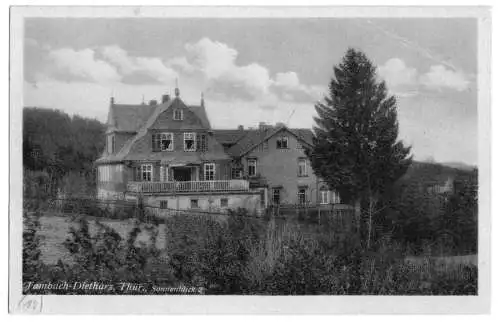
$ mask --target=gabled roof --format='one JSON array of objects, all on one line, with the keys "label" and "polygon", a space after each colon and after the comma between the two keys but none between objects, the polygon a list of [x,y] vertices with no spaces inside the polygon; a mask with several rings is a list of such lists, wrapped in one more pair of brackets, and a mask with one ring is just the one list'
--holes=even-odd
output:
[{"label": "gabled roof", "polygon": [[313,144],[313,133],[311,129],[303,128],[287,128],[289,131],[304,142],[312,146]]},{"label": "gabled roof", "polygon": [[[173,103],[178,101],[183,104],[200,118],[202,125],[208,129],[210,129],[210,125],[204,106],[187,106],[178,97],[167,102],[154,106],[154,108],[149,116],[136,131],[137,133],[134,137],[127,141],[121,149],[114,155],[107,155],[102,157],[96,161],[97,163],[106,162],[114,162],[126,160],[135,160],[139,159],[143,160],[158,159],[158,152],[144,153],[136,154],[130,152],[135,143],[142,139],[148,132],[148,130],[155,122],[159,115],[171,107]],[[218,159],[226,159],[229,157],[224,152],[221,145],[219,149],[212,148],[210,153],[205,153],[201,158]],[[169,158],[173,153],[167,153],[163,158]],[[178,159],[182,155],[178,155],[173,157]],[[146,107],[146,105],[139,105],[142,107]],[[194,158],[198,160],[199,156]]]},{"label": "gabled roof", "polygon": [[226,129],[214,129],[213,131],[215,139],[220,143],[223,144],[227,144],[231,145],[236,143],[241,139],[247,134],[248,130]]},{"label": "gabled roof", "polygon": [[268,129],[266,130],[245,130],[245,134],[235,145],[230,148],[227,152],[232,156],[238,157],[250,150],[265,140],[265,138],[269,136],[270,133],[276,131],[273,129]]},{"label": "gabled roof", "polygon": [[155,106],[155,108],[146,121],[142,123],[142,124],[137,131],[138,132],[134,137],[127,141],[121,149],[115,155],[111,155],[103,156],[96,161],[96,163],[107,162],[114,162],[124,160],[134,143],[145,135],[147,134],[148,130],[160,114],[164,111],[169,108],[176,99],[164,103]]},{"label": "gabled roof", "polygon": [[313,135],[311,129],[291,129],[285,126],[278,127],[264,130],[245,130],[246,134],[242,138],[238,140],[236,144],[230,148],[227,152],[232,156],[236,157],[240,157],[244,155],[249,152],[264,141],[268,139],[276,134],[281,131],[286,131],[290,133],[296,137],[301,141],[309,145],[312,145],[312,139]]},{"label": "gabled roof", "polygon": [[211,127],[210,124],[206,111],[205,107],[203,106],[202,106],[191,105],[187,107],[201,120],[202,124],[202,126],[208,129],[212,128]]},{"label": "gabled roof", "polygon": [[133,132],[137,132],[143,124],[147,121],[149,117],[153,112],[157,106],[153,106],[142,104],[138,105],[116,104],[112,104],[109,109],[108,118],[107,125],[108,123],[108,131]]}]

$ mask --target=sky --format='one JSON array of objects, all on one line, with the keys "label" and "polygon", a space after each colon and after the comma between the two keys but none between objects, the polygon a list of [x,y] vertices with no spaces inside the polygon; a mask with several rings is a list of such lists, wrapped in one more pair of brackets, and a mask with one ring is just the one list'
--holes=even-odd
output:
[{"label": "sky", "polygon": [[282,122],[291,127],[313,128],[316,102],[323,100],[333,73],[333,66],[338,64],[349,47],[363,51],[377,67],[378,77],[386,82],[390,93],[397,97],[400,138],[412,148],[415,159],[442,162],[461,162],[476,166],[478,161],[477,126],[477,24],[474,18],[282,18],[278,19],[266,18],[120,18],[26,18],[24,34],[24,105],[59,109],[69,113],[106,121],[110,97],[123,104],[138,104],[154,99],[160,101],[163,94],[173,95],[177,80],[181,98],[188,104],[199,104],[203,92],[206,108],[213,128],[256,127],[260,121],[271,123]]}]

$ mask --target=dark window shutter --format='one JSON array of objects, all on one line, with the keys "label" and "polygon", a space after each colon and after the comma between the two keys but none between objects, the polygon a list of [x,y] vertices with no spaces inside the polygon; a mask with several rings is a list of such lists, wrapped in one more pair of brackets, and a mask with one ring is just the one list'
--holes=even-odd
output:
[{"label": "dark window shutter", "polygon": [[154,133],[152,135],[152,150],[155,152],[160,151],[160,134]]},{"label": "dark window shutter", "polygon": [[197,134],[196,137],[196,151],[201,151],[201,134]]}]

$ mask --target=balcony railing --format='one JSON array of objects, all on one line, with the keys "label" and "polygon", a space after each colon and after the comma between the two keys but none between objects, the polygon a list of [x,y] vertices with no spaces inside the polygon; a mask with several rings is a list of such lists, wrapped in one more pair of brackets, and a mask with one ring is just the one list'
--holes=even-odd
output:
[{"label": "balcony railing", "polygon": [[127,186],[127,190],[132,192],[153,193],[164,193],[187,192],[221,192],[244,191],[249,191],[249,182],[245,180],[215,180],[213,181],[186,181],[164,182],[128,182]]}]

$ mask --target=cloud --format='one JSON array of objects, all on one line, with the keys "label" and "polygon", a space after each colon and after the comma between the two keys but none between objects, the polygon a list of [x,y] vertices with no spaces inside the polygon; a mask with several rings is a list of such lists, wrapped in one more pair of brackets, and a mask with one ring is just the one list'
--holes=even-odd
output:
[{"label": "cloud", "polygon": [[453,71],[449,69],[442,65],[433,65],[427,73],[421,76],[419,80],[422,85],[428,88],[433,89],[440,89],[444,88],[453,89],[460,92],[466,90],[469,86],[470,82],[467,77],[463,72],[459,71]]},{"label": "cloud", "polygon": [[398,58],[391,58],[383,65],[378,68],[378,75],[382,77],[386,82],[388,86],[394,88],[400,86],[414,85],[417,80],[417,69],[406,66],[405,62]]},{"label": "cloud", "polygon": [[463,91],[468,88],[470,81],[467,80],[467,76],[462,72],[449,69],[442,65],[434,65],[430,67],[429,71],[424,74],[420,74],[417,69],[409,66],[400,58],[391,58],[384,64],[377,69],[378,76],[385,81],[391,93],[401,96],[411,96],[415,94],[421,89],[433,91],[445,88],[458,91]]},{"label": "cloud", "polygon": [[284,73],[277,73],[275,79],[276,77],[275,84],[276,86],[280,86],[284,88],[291,89],[295,89],[300,87],[301,86],[299,78],[296,72],[286,72]]},{"label": "cloud", "polygon": [[272,82],[268,69],[261,65],[256,63],[240,66],[236,64],[236,60],[238,53],[236,49],[230,47],[226,44],[208,39],[204,38],[195,43],[189,43],[185,45],[186,55],[185,59],[179,58],[170,63],[180,65],[184,70],[197,71],[207,80],[209,89],[214,92],[224,93],[231,97],[238,95],[245,99],[255,99],[268,93],[269,87]]},{"label": "cloud", "polygon": [[190,73],[196,72],[207,80],[207,87],[209,92],[231,99],[239,98],[245,100],[260,100],[270,95],[277,95],[286,100],[298,100],[306,102],[313,102],[319,98],[318,92],[319,86],[308,86],[300,83],[297,73],[289,71],[276,73],[274,79],[270,74],[268,68],[255,62],[245,65],[238,65],[236,61],[238,56],[238,51],[226,44],[204,38],[195,43],[189,43],[185,45],[186,54],[185,58],[179,57],[169,62]]},{"label": "cloud", "polygon": [[137,75],[139,79],[145,82],[169,83],[178,77],[178,73],[173,69],[165,64],[160,58],[154,57],[130,57],[127,52],[118,46],[107,46],[102,49],[102,53],[103,57],[116,67],[122,75],[127,76],[132,76],[132,77],[128,77],[124,80],[130,79],[132,83],[137,83],[133,81],[133,75]]},{"label": "cloud", "polygon": [[275,91],[279,93],[282,99],[289,101],[314,102],[323,96],[326,90],[325,86],[313,85],[306,85],[301,83],[298,74],[294,72],[277,73],[273,84]]},{"label": "cloud", "polygon": [[48,58],[55,68],[50,72],[55,76],[62,78],[65,76],[72,76],[78,79],[92,82],[105,83],[110,83],[119,81],[121,78],[116,69],[105,61],[96,59],[94,50],[90,49],[84,49],[79,51],[69,48],[61,48],[49,52]]},{"label": "cloud", "polygon": [[[48,57],[48,63],[33,63],[32,67],[43,64],[43,68],[30,68],[26,75],[32,74],[35,69],[37,77],[41,79],[47,77],[65,81],[93,82],[103,84],[118,83],[138,85],[147,84],[151,85],[166,84],[172,85],[177,77],[182,84],[196,84],[197,87],[220,100],[232,100],[254,101],[260,104],[269,101],[269,97],[275,96],[272,104],[279,104],[274,101],[313,103],[321,97],[324,91],[324,87],[316,85],[309,85],[301,83],[298,73],[292,71],[280,72],[272,75],[267,67],[256,62],[252,62],[245,64],[237,64],[238,51],[227,44],[207,38],[203,38],[196,42],[185,44],[183,53],[170,59],[163,59],[159,57],[141,57],[133,56],[122,48],[116,45],[112,45],[91,49],[76,50],[71,48],[49,49],[38,56]],[[39,46],[38,43],[27,41],[29,47]],[[35,62],[38,55],[34,55],[32,61]],[[36,54],[38,50],[31,50]]]}]

